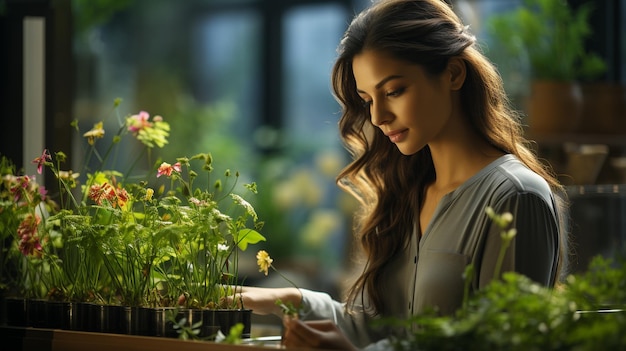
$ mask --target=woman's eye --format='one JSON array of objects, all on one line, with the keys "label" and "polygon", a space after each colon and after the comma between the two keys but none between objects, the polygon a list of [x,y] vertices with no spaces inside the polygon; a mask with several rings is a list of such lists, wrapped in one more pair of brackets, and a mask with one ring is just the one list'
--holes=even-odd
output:
[{"label": "woman's eye", "polygon": [[396,97],[400,95],[404,92],[405,89],[404,88],[400,88],[400,89],[393,90],[386,93],[386,96],[389,97]]},{"label": "woman's eye", "polygon": [[372,101],[363,100],[362,103],[363,108],[368,109],[369,109],[372,103]]}]

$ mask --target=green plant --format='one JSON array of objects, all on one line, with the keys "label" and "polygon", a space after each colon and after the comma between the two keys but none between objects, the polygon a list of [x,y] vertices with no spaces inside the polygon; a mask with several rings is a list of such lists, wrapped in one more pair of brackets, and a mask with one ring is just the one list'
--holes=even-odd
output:
[{"label": "green plant", "polygon": [[[245,251],[249,244],[254,244],[266,239],[258,232],[264,224],[258,220],[255,209],[238,194],[233,193],[239,174],[226,171],[224,175],[226,180],[235,177],[232,183],[216,180],[210,191],[193,188],[193,181],[198,174],[191,168],[191,162],[200,161],[207,175],[211,174],[213,161],[210,154],[199,154],[189,159],[180,157],[169,176],[176,191],[170,193],[157,202],[162,209],[161,218],[164,213],[169,223],[163,227],[163,233],[168,239],[167,244],[162,246],[162,252],[156,257],[157,261],[156,271],[169,291],[173,291],[175,295],[169,295],[169,300],[176,300],[187,307],[216,308],[222,305],[224,295],[233,293],[229,286],[237,283],[238,261],[239,250]],[[248,192],[256,193],[256,185],[252,183],[243,185]],[[183,178],[182,167],[187,167],[187,178]],[[181,199],[186,200],[186,204],[181,203]]]},{"label": "green plant", "polygon": [[522,6],[512,11],[492,16],[488,21],[488,28],[497,40],[512,57],[527,57],[533,78],[538,79],[565,81],[594,78],[606,71],[606,65],[603,59],[596,54],[585,49],[585,42],[592,33],[589,24],[589,17],[593,8],[591,2],[585,3],[575,10],[564,0],[525,0]]},{"label": "green plant", "polygon": [[237,323],[231,327],[229,331],[228,335],[224,335],[219,329],[215,341],[215,342],[219,343],[235,345],[241,344],[243,340],[242,333],[244,329],[244,325],[241,323]]},{"label": "green plant", "polygon": [[95,1],[83,0],[72,0],[72,7],[74,14],[75,22],[74,24],[78,32],[83,32],[94,26],[104,23],[119,11],[123,10],[132,4],[132,0],[99,0]]},{"label": "green plant", "polygon": [[[548,288],[532,281],[523,275],[512,272],[503,273],[501,279],[494,280],[481,290],[468,297],[463,305],[453,316],[440,316],[433,310],[404,320],[394,319],[383,321],[410,330],[406,337],[394,338],[392,342],[396,350],[576,350],[600,350],[621,349],[626,343],[626,335],[622,332],[626,327],[626,260],[615,262],[598,256],[593,261],[588,271],[583,274],[569,276],[563,286]],[[510,214],[497,215],[488,209],[488,215],[502,228],[503,252],[507,249],[508,243],[515,235],[514,229],[506,229],[511,220]],[[607,306],[615,309],[605,313]],[[470,265],[466,272],[472,272]],[[471,280],[471,274],[464,277]]]},{"label": "green plant", "polygon": [[173,309],[166,312],[166,317],[169,322],[173,324],[171,325],[178,335],[178,338],[184,340],[204,340],[199,336],[201,332],[202,321],[196,322],[190,325],[186,318],[177,318],[180,308],[178,307]]},{"label": "green plant", "polygon": [[[22,296],[78,301],[89,301],[130,306],[181,306],[193,308],[228,308],[233,306],[224,305],[226,295],[234,292],[231,286],[238,284],[238,254],[249,246],[265,239],[259,232],[263,225],[252,206],[239,193],[243,191],[254,195],[257,191],[255,182],[238,187],[238,172],[226,171],[223,179],[212,179],[213,159],[210,153],[178,158],[173,165],[158,159],[152,163],[153,149],[168,144],[169,124],[159,116],[152,117],[144,111],[123,118],[117,113],[117,130],[110,145],[102,151],[96,146],[105,135],[104,122],[97,122],[92,129],[82,133],[86,140],[84,169],[80,172],[62,169],[67,159],[63,152],[50,153],[46,150],[34,160],[40,173],[46,168],[53,172],[59,182],[58,207],[47,203],[47,198],[32,177],[15,175],[15,170],[3,159],[2,210],[4,242],[10,243],[10,248],[2,250],[2,260],[11,262],[17,273],[10,282]],[[126,172],[110,169],[109,157],[117,152],[123,136],[132,135],[143,147]],[[133,173],[134,166],[145,159],[150,167],[146,174]],[[193,182],[202,173],[211,187],[196,187]],[[121,100],[115,100],[114,111],[118,111]],[[81,173],[85,174],[83,184],[79,186]]]}]

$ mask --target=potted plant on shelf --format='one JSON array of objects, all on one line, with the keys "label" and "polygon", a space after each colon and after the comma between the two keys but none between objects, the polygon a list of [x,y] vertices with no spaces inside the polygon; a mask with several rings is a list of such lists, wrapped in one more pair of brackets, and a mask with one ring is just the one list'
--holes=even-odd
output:
[{"label": "potted plant on shelf", "polygon": [[495,38],[512,57],[518,57],[528,62],[531,76],[530,96],[526,106],[529,128],[532,133],[549,134],[574,131],[579,125],[582,116],[583,102],[583,93],[579,82],[597,77],[605,71],[606,67],[604,60],[596,54],[585,49],[585,42],[592,34],[588,19],[593,9],[590,1],[573,10],[566,0],[524,0],[523,5],[512,11],[494,15],[488,21],[489,29]]},{"label": "potted plant on shelf", "polygon": [[[227,334],[232,324],[244,322],[243,336],[250,334],[250,312],[224,302],[240,281],[238,274],[238,252],[265,239],[259,232],[263,225],[252,206],[239,193],[256,194],[256,184],[238,184],[239,173],[227,171],[221,179],[212,179],[213,159],[210,153],[178,158],[172,164],[159,160],[153,163],[149,160],[155,147],[162,147],[168,142],[169,126],[159,115],[151,119],[147,112],[122,118],[117,114],[118,128],[111,144],[102,153],[96,146],[105,133],[102,121],[83,134],[87,145],[83,184],[79,184],[80,173],[64,169],[66,157],[63,152],[50,153],[46,150],[34,160],[40,174],[45,168],[53,172],[58,180],[60,192],[54,204],[32,177],[18,174],[7,159],[3,159],[2,207],[0,215],[10,218],[2,228],[3,242],[2,260],[14,267],[12,279],[3,281],[9,291],[21,298],[66,302],[67,308],[59,315],[52,316],[55,321],[71,319],[56,327],[81,330],[168,336],[176,335],[166,314],[175,309],[179,320],[199,329],[200,337],[210,338],[219,330]],[[148,175],[109,169],[108,159],[126,135],[133,135],[146,151],[139,154],[137,160],[142,161],[148,155]],[[203,174],[212,186],[204,190],[194,185],[194,181]],[[23,326],[52,327],[48,325],[32,325],[31,307],[20,308],[28,313]],[[234,311],[240,315],[236,317],[218,315],[217,310]],[[105,317],[116,318],[110,323],[104,323]],[[120,101],[115,101],[116,112]]]}]

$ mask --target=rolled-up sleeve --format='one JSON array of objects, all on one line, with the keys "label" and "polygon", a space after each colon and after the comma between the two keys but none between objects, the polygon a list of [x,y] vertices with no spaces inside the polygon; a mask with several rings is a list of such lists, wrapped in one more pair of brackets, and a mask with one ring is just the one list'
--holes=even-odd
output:
[{"label": "rolled-up sleeve", "polygon": [[386,336],[383,330],[372,326],[374,318],[362,311],[356,311],[352,314],[345,311],[345,304],[332,299],[329,294],[304,289],[300,289],[302,293],[302,305],[304,311],[302,317],[303,320],[319,320],[326,319],[331,320],[336,323],[340,330],[354,343],[356,347],[362,348],[379,340]]}]

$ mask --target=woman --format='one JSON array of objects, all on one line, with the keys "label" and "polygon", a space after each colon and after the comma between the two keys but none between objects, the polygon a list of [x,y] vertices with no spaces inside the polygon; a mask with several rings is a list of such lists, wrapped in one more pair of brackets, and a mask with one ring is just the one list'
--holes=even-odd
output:
[{"label": "woman", "polygon": [[558,279],[564,257],[565,242],[560,217],[563,202],[554,194],[563,193],[557,181],[528,148],[517,115],[510,109],[500,76],[492,65],[476,48],[475,40],[444,0],[381,0],[354,18],[341,43],[332,78],[334,92],[343,109],[339,132],[355,159],[338,175],[338,184],[357,198],[362,205],[356,232],[367,259],[363,271],[349,291],[346,303],[334,301],[326,294],[306,290],[243,288],[242,295],[244,305],[259,313],[279,313],[273,302],[279,298],[303,307],[308,313],[299,320],[285,320],[284,345],[351,349],[383,347],[390,330],[370,326],[373,319],[390,316],[404,318],[432,308],[449,315],[460,307],[463,297],[463,273],[466,266],[473,263],[476,272],[471,281],[472,291],[479,289],[492,281],[501,244],[500,229],[485,214],[485,207],[492,207],[496,213],[512,212],[517,233],[500,270],[519,272],[546,286],[553,286]]}]

